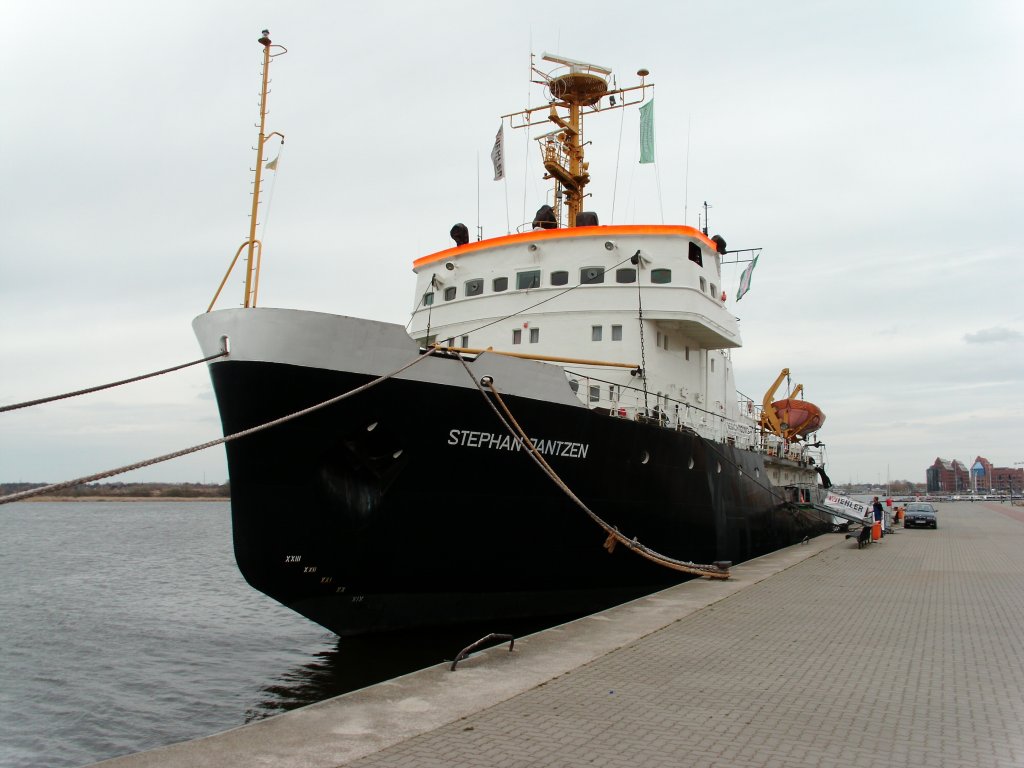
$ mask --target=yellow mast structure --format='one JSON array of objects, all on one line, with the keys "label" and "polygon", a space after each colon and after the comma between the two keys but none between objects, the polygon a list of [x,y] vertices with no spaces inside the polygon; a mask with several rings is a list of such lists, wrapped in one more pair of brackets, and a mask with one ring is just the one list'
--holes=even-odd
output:
[{"label": "yellow mast structure", "polygon": [[[559,226],[563,221],[562,207],[563,201],[568,212],[565,226],[574,227],[585,197],[584,188],[590,182],[589,165],[584,158],[583,117],[597,112],[622,108],[643,102],[648,87],[653,88],[653,83],[646,83],[644,79],[649,73],[645,68],[637,71],[642,83],[626,88],[609,88],[610,68],[545,53],[542,59],[560,66],[548,74],[533,66],[531,70],[543,79],[533,82],[547,86],[549,104],[501,116],[510,119],[511,128],[521,128],[544,124],[548,121],[555,124],[556,130],[536,138],[543,143],[544,178],[555,180],[554,210]],[[640,98],[627,102],[625,94],[640,89]],[[543,119],[538,113],[547,112]]]},{"label": "yellow mast structure", "polygon": [[[277,131],[265,134],[270,63],[272,58],[288,52],[284,46],[272,44],[268,30],[263,30],[258,41],[263,47],[262,82],[260,104],[259,136],[256,148],[257,156],[250,223],[249,239],[241,244],[207,310],[211,311],[239,257],[243,249],[247,249],[245,289],[242,305],[247,308],[256,306],[257,301],[262,250],[262,244],[256,237],[264,155],[264,147],[268,139],[276,135],[284,142],[284,135]],[[275,53],[271,53],[271,49],[280,49]]]}]

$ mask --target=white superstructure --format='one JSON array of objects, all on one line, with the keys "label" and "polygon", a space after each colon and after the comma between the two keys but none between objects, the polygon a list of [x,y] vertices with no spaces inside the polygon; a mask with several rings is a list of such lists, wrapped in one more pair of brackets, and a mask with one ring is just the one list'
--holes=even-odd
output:
[{"label": "white superstructure", "polygon": [[466,349],[491,349],[501,352],[619,364],[611,365],[560,362],[582,402],[590,407],[607,409],[612,416],[658,418],[673,426],[686,426],[705,436],[747,447],[755,445],[754,405],[737,397],[728,349],[742,345],[736,318],[725,308],[720,256],[713,241],[694,227],[662,226],[596,226],[541,230],[462,245],[416,260],[416,305],[409,333],[422,343]]}]

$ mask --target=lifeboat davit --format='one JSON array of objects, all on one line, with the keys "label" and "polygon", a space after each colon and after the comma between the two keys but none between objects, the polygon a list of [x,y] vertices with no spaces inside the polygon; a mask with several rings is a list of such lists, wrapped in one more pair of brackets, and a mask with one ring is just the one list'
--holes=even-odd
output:
[{"label": "lifeboat davit", "polygon": [[820,429],[825,421],[825,416],[821,409],[812,403],[798,399],[788,398],[771,403],[779,419],[784,426],[785,435],[787,439],[804,437]]}]

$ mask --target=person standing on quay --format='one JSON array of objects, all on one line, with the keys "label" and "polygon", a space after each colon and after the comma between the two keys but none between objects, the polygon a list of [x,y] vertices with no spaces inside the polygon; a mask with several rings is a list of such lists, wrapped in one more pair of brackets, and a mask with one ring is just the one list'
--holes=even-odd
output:
[{"label": "person standing on quay", "polygon": [[884,537],[884,513],[883,506],[880,501],[878,496],[874,496],[872,507],[874,522],[880,524],[881,530],[881,536]]}]

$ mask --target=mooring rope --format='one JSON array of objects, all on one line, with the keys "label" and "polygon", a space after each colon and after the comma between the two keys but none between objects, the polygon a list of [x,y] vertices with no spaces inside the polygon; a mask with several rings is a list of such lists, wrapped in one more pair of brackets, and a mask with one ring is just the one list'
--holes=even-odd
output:
[{"label": "mooring rope", "polygon": [[5,406],[0,406],[0,413],[37,405],[99,391],[173,372],[182,369],[222,357],[229,353],[221,351],[220,353],[168,368],[122,380],[62,394]]},{"label": "mooring rope", "polygon": [[160,456],[85,477],[15,493],[0,497],[0,505],[81,485],[173,459],[241,438],[299,418],[363,392],[399,374],[430,356],[436,350],[429,348],[425,353],[399,368],[347,392],[304,409],[257,426],[228,435],[218,439]]},{"label": "mooring rope", "polygon": [[475,385],[498,418],[514,438],[520,439],[527,448],[527,453],[538,466],[554,483],[608,535],[604,545],[610,553],[616,542],[623,544],[629,550],[655,563],[680,572],[716,579],[727,579],[731,576],[727,569],[722,569],[715,565],[707,565],[678,560],[659,553],[642,544],[635,539],[629,539],[614,526],[610,525],[588,507],[558,475],[538,450],[530,438],[518,423],[505,403],[490,377],[484,377],[487,385],[504,414],[495,405],[460,354],[458,358]]}]

